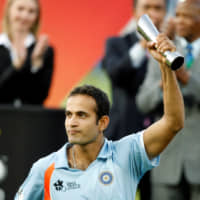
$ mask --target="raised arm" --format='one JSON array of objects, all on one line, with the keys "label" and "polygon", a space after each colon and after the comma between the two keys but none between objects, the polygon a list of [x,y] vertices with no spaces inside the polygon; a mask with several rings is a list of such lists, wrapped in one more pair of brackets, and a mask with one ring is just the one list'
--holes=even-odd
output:
[{"label": "raised arm", "polygon": [[[149,50],[153,57],[158,61],[160,65],[161,75],[163,87],[163,93],[164,113],[161,119],[154,123],[148,128],[144,131],[144,142],[147,153],[150,159],[158,155],[163,151],[179,130],[183,129],[184,123],[184,105],[182,95],[179,88],[176,78],[175,72],[170,69],[165,63],[165,58],[160,54],[167,50],[171,51],[175,51],[175,47],[173,43],[167,38],[165,34],[159,34],[157,38],[157,43],[149,42],[148,45]],[[157,50],[153,47],[157,46]]]}]

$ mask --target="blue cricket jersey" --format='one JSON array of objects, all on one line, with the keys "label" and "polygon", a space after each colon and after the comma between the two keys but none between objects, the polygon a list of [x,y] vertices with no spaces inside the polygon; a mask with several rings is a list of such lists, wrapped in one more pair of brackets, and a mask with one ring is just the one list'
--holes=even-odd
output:
[{"label": "blue cricket jersey", "polygon": [[159,156],[152,160],[149,160],[145,150],[143,139],[143,132],[127,136],[115,142],[106,139],[102,148],[96,160],[92,162],[86,170],[73,169],[69,167],[67,157],[66,149],[71,144],[67,143],[61,149],[37,161],[33,166],[28,176],[20,188],[15,197],[15,200],[84,200],[134,200],[138,183],[146,171],[151,169],[159,164]]}]

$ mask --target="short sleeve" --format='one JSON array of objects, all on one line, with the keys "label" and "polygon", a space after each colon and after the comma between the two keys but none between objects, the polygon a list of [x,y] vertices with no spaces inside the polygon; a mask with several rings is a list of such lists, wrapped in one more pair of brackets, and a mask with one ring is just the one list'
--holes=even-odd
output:
[{"label": "short sleeve", "polygon": [[130,159],[131,171],[135,174],[137,174],[137,177],[140,179],[146,172],[159,165],[159,163],[160,157],[158,156],[153,159],[150,160],[146,152],[146,150],[144,144],[143,135],[144,131],[142,131],[135,135],[135,140],[133,140],[131,151],[132,151],[131,154]]},{"label": "short sleeve", "polygon": [[128,170],[131,176],[138,180],[149,170],[159,165],[159,163],[160,157],[158,156],[151,160],[149,158],[146,152],[143,139],[143,135],[144,131],[142,131],[135,134],[130,135],[125,137],[122,140],[121,139],[117,145],[117,153],[118,161],[123,164],[121,165]]}]

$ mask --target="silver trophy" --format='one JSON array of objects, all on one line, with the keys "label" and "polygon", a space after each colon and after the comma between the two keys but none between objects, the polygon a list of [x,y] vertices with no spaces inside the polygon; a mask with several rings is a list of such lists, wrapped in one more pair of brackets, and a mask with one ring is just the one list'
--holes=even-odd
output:
[{"label": "silver trophy", "polygon": [[[157,29],[147,14],[144,15],[139,18],[137,25],[137,30],[147,41],[151,41],[156,42],[156,37],[157,37],[159,33]],[[163,53],[163,57],[164,55],[166,59],[166,64],[173,70],[175,70],[179,68],[183,65],[184,61],[184,57],[178,52],[176,51],[174,52],[166,51]]]}]

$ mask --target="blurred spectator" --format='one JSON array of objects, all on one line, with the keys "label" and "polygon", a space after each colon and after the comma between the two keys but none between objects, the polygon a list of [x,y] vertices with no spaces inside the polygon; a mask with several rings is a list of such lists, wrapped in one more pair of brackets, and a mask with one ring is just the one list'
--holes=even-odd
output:
[{"label": "blurred spectator", "polygon": [[[150,117],[146,118],[139,112],[137,107],[135,103],[135,98],[138,88],[143,81],[147,69],[148,61],[148,54],[146,48],[146,41],[140,37],[133,26],[132,32],[129,31],[123,35],[109,38],[106,42],[105,55],[102,60],[102,66],[106,71],[110,79],[112,90],[112,106],[110,116],[111,121],[108,127],[105,131],[105,136],[112,140],[117,140],[124,136],[138,131],[149,126],[151,123]],[[138,20],[140,16],[147,13],[151,18],[154,23],[159,30],[165,18],[166,10],[166,0],[135,0],[133,9],[134,15],[134,20]],[[149,199],[149,182],[148,178],[149,174],[147,173],[143,178],[139,185],[142,200]]]},{"label": "blurred spectator", "polygon": [[[135,96],[137,92],[139,86],[142,82],[144,78],[148,62],[148,55],[146,49],[146,41],[140,37],[138,33],[134,30],[131,32],[123,36],[107,38],[105,50],[105,55],[102,61],[102,65],[108,74],[110,78],[112,87],[112,97],[113,103],[111,111],[111,121],[109,126],[105,133],[109,139],[116,140],[120,138],[126,134],[130,134],[144,128],[142,123],[143,117],[139,112],[135,104]],[[166,7],[165,0],[139,0],[134,2],[134,17],[136,21],[142,14],[148,13],[152,20],[158,29],[160,28],[165,16],[166,12]],[[134,118],[135,123],[132,122]]]},{"label": "blurred spectator", "polygon": [[[187,0],[183,1],[179,1],[177,5],[175,18],[171,22],[175,23],[170,25],[171,29],[176,31],[177,36],[175,39],[178,51],[182,53],[185,57],[185,65],[176,71],[177,78],[184,97],[186,116],[185,126],[182,131],[167,148],[161,157],[161,162],[159,167],[151,172],[152,178],[152,200],[162,199],[163,200],[169,200],[173,199],[180,200],[200,200],[200,175],[199,171],[200,167],[200,144],[199,146],[200,136],[199,132],[200,126],[199,122],[200,116],[200,56],[200,0]],[[158,68],[150,67],[145,79],[145,80],[138,93],[137,100],[137,104],[143,112],[153,111],[158,110],[157,117],[161,115],[162,111],[157,109],[161,103],[162,99],[162,87]],[[148,98],[152,96],[155,98]]]},{"label": "blurred spectator", "polygon": [[48,45],[48,39],[47,35],[42,35],[38,38],[37,36],[40,20],[40,8],[38,0],[7,0],[5,7],[5,11],[3,19],[3,31],[0,35],[0,104],[12,104],[16,105],[27,104],[42,104],[48,95],[48,93],[50,86],[53,69],[54,53],[53,48]]},{"label": "blurred spectator", "polygon": [[[135,28],[136,30],[136,21],[134,17],[131,17],[130,19],[122,30],[121,29],[120,35],[129,34],[127,33],[132,33]],[[175,15],[175,11],[176,5],[178,1],[179,0],[166,0],[167,8],[167,12],[165,17],[166,19],[170,18],[170,17]]]}]

